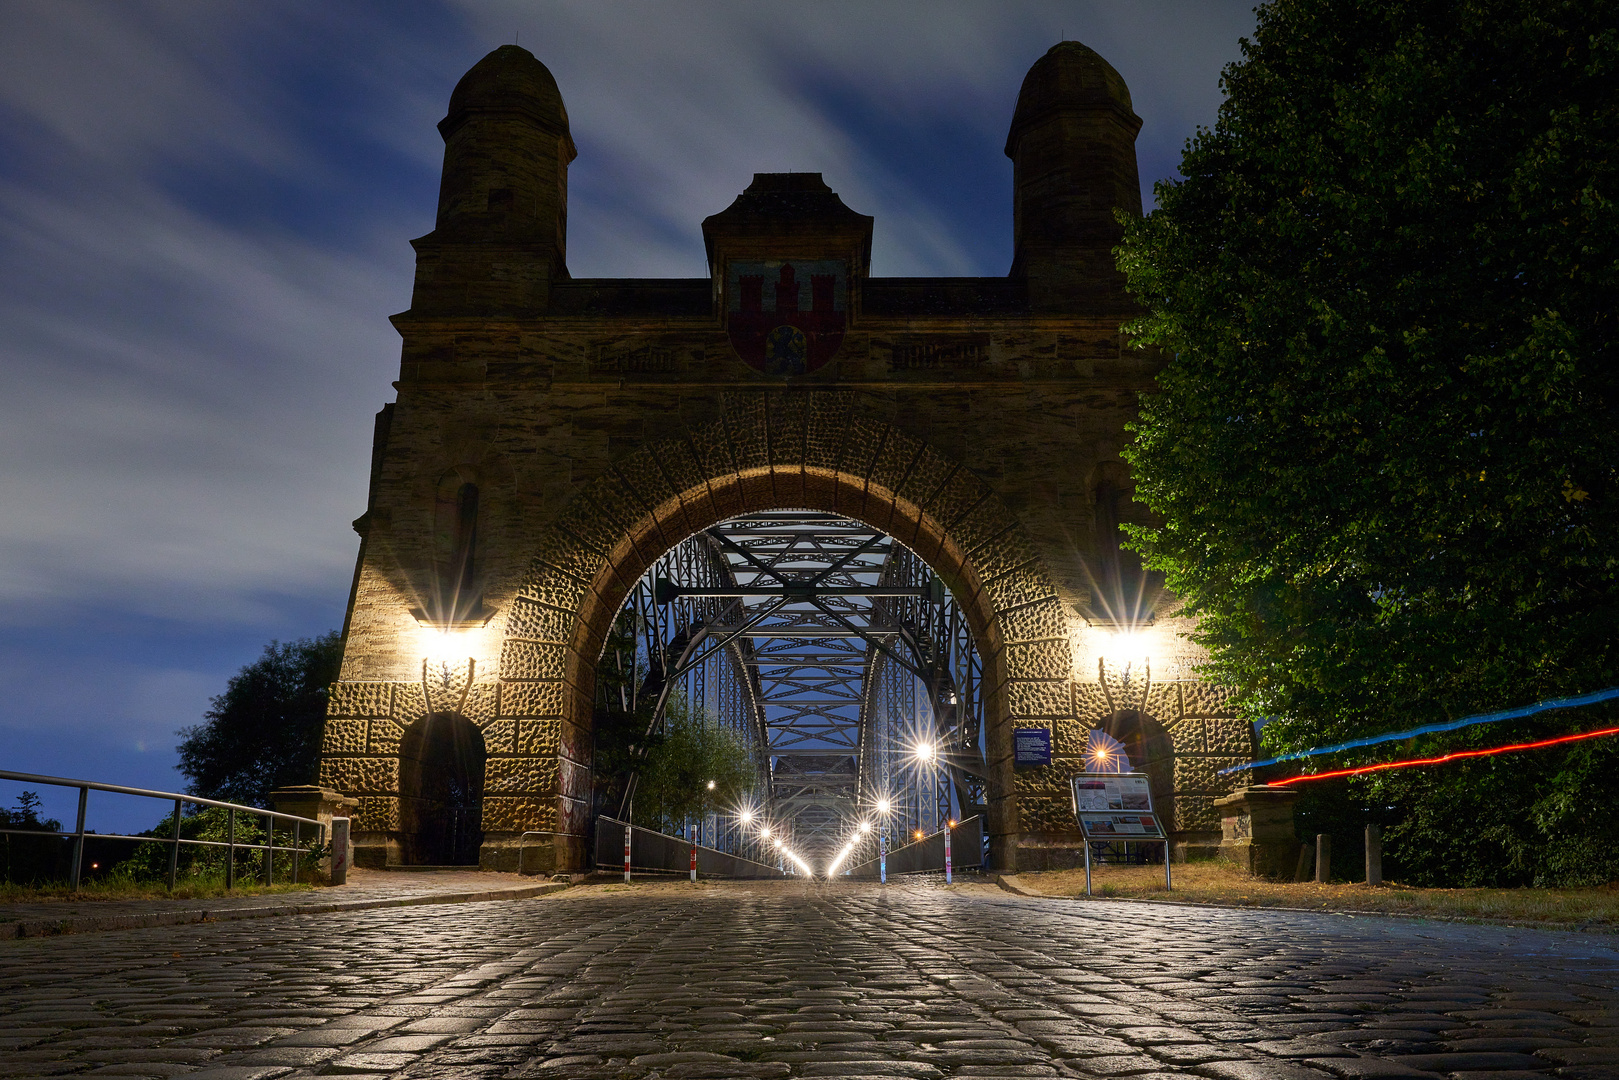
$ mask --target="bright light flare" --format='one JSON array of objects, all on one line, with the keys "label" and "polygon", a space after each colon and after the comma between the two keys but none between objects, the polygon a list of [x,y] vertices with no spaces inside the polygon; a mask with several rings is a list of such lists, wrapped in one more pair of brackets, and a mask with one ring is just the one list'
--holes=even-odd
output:
[{"label": "bright light flare", "polygon": [[1101,652],[1104,659],[1113,665],[1121,666],[1146,659],[1147,653],[1147,641],[1144,635],[1131,631],[1119,631],[1107,635],[1102,644]]},{"label": "bright light flare", "polygon": [[885,815],[889,813],[891,809],[891,804],[888,798],[880,798],[876,804],[876,811],[878,814]]},{"label": "bright light flare", "polygon": [[456,664],[467,659],[469,654],[468,645],[464,634],[450,630],[431,627],[422,627],[420,644],[425,657],[432,665]]},{"label": "bright light flare", "polygon": [[934,760],[937,752],[935,747],[931,742],[923,741],[916,745],[912,753],[918,761],[926,763]]},{"label": "bright light flare", "polygon": [[715,790],[716,786],[716,782],[713,780],[709,780],[706,784],[706,788],[709,792]]},{"label": "bright light flare", "polygon": [[751,823],[754,817],[752,809],[747,808],[740,810],[739,819],[742,824],[746,825]]},{"label": "bright light flare", "polygon": [[861,821],[858,826],[858,830],[862,835],[870,833],[871,825],[868,821]]}]

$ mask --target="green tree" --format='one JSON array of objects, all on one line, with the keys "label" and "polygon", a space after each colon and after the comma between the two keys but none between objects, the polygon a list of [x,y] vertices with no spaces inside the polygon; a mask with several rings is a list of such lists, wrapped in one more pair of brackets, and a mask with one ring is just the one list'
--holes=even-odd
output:
[{"label": "green tree", "polygon": [[[1131,326],[1138,340],[1171,356],[1128,449],[1139,495],[1162,523],[1131,530],[1136,545],[1199,619],[1198,638],[1212,650],[1212,676],[1236,688],[1253,715],[1269,715],[1265,745],[1283,750],[1619,683],[1619,436],[1614,298],[1619,291],[1619,5],[1615,0],[1278,0],[1259,9],[1256,33],[1224,75],[1219,119],[1187,144],[1179,180],[1157,185],[1157,211],[1128,225],[1119,264],[1148,313]],[[1545,847],[1554,838],[1579,848],[1603,823],[1574,807],[1613,804],[1613,745],[1541,753],[1533,768],[1522,755],[1361,784],[1365,799],[1399,803],[1407,865],[1439,866],[1445,812],[1477,813],[1523,840],[1514,882],[1570,880]],[[1565,714],[1508,732],[1575,728],[1592,718]],[[1504,733],[1485,728],[1442,743],[1474,746]]]},{"label": "green tree", "polygon": [[662,819],[675,825],[738,806],[754,788],[756,779],[753,762],[745,741],[738,733],[687,707],[683,698],[672,695],[665,707],[664,721],[641,766],[633,807],[635,822],[654,826]]},{"label": "green tree", "polygon": [[315,779],[329,686],[337,679],[341,657],[341,637],[335,631],[320,637],[269,643],[261,657],[232,676],[223,695],[213,698],[204,723],[180,731],[180,770],[190,779],[190,793],[250,805],[266,805],[269,792],[280,786],[310,783]]}]

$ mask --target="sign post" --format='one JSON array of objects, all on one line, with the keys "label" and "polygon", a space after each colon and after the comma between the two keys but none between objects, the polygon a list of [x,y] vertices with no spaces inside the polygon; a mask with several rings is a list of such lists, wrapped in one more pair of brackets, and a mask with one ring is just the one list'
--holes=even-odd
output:
[{"label": "sign post", "polygon": [[951,843],[952,827],[947,820],[944,831],[944,861],[945,879],[948,886],[952,881],[952,847]]},{"label": "sign post", "polygon": [[879,861],[880,883],[885,884],[887,879],[886,868],[887,842],[887,836],[886,827],[879,833]]},{"label": "sign post", "polygon": [[1087,773],[1072,777],[1071,784],[1074,812],[1084,840],[1087,895],[1091,895],[1091,843],[1097,841],[1126,842],[1135,841],[1160,842],[1164,845],[1165,891],[1172,888],[1169,838],[1152,808],[1149,779],[1144,773]]},{"label": "sign post", "polygon": [[695,883],[697,879],[698,851],[697,846],[694,842],[690,849],[690,882]]}]

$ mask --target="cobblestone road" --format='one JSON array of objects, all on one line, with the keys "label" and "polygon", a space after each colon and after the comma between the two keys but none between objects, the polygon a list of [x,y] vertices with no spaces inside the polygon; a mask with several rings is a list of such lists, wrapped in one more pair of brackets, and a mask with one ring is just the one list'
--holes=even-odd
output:
[{"label": "cobblestone road", "polygon": [[1321,915],[1019,898],[987,886],[809,884],[587,886],[540,899],[304,916],[0,943],[0,1075],[100,1074],[251,1078],[326,1074],[431,1077],[853,1077],[1200,1075],[1215,1080],[1322,1080],[1418,1076],[1619,1078],[1619,943],[1604,936]]}]

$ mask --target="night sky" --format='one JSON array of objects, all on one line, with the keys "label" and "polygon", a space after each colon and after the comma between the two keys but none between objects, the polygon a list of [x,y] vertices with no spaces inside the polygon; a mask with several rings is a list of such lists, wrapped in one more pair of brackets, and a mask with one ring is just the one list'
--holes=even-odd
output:
[{"label": "night sky", "polygon": [[[585,2],[380,0],[376,2],[6,0],[0,25],[0,768],[178,790],[175,737],[265,644],[340,628],[359,540],[348,524],[364,510],[373,413],[393,397],[399,342],[386,317],[408,307],[414,257],[407,241],[431,230],[443,145],[434,127],[459,76],[488,51],[515,38],[555,73],[580,155],[570,168],[568,266],[575,276],[705,276],[700,220],[728,205],[758,171],[819,171],[852,209],[875,216],[875,275],[1001,275],[1011,262],[1011,165],[1002,150],[1021,78],[1043,51],[1066,36],[1095,48],[1124,75],[1144,125],[1137,144],[1146,205],[1155,180],[1174,176],[1185,139],[1216,118],[1219,74],[1254,25],[1248,0],[1142,0],[1084,3]],[[150,826],[161,807],[93,802],[92,827]],[[45,793],[48,811],[70,818],[70,797]],[[0,782],[0,804],[20,789]]]}]

